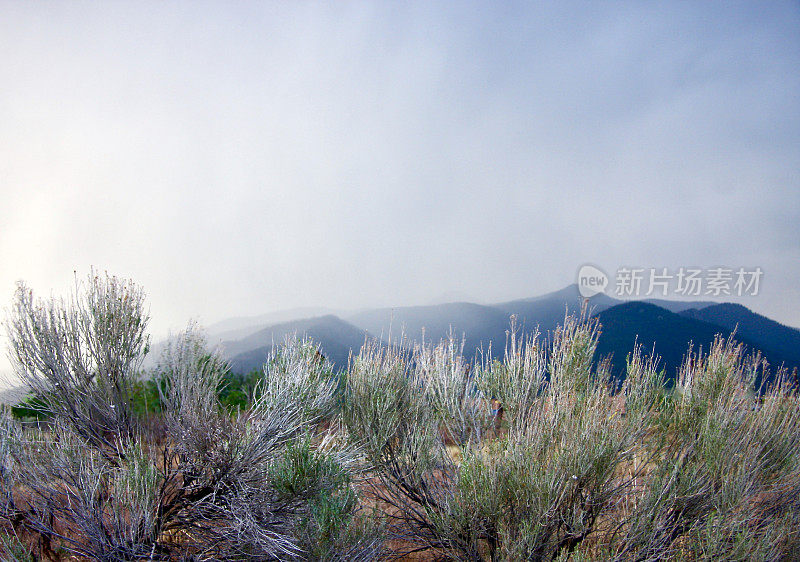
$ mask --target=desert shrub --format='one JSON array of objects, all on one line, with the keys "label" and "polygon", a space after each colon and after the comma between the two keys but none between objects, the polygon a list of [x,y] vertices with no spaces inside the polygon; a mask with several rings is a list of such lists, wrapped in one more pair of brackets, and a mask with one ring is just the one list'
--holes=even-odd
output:
[{"label": "desert shrub", "polygon": [[437,557],[456,560],[631,559],[777,559],[789,555],[797,545],[799,435],[797,394],[782,376],[773,388],[759,393],[755,381],[762,380],[758,358],[747,360],[733,340],[717,340],[707,354],[688,355],[674,390],[667,389],[656,357],[646,357],[638,347],[627,359],[627,376],[622,382],[612,379],[608,362],[592,363],[599,326],[587,317],[567,318],[548,341],[512,333],[504,357],[469,367],[452,338],[434,346],[417,346],[412,350],[367,345],[353,361],[347,376],[343,417],[350,439],[364,448],[366,464],[371,468],[374,498],[392,521],[395,534],[413,544],[408,550],[431,549]]},{"label": "desert shrub", "polygon": [[116,444],[110,439],[129,440],[137,435],[136,417],[132,415],[129,400],[137,369],[147,349],[146,326],[149,320],[144,310],[144,293],[133,284],[116,278],[91,274],[85,284],[76,282],[76,289],[70,299],[34,300],[32,291],[22,283],[18,285],[12,309],[6,323],[9,339],[10,354],[16,373],[38,398],[45,401],[47,413],[57,417],[95,446],[113,448]]},{"label": "desert shrub", "polygon": [[[96,560],[171,559],[178,556],[201,560],[372,559],[383,548],[377,526],[363,523],[352,481],[352,449],[335,446],[335,435],[323,436],[320,421],[331,418],[334,400],[330,366],[310,341],[290,340],[273,355],[251,397],[252,408],[230,410],[219,397],[230,369],[219,355],[208,350],[203,338],[193,325],[170,341],[151,379],[141,380],[138,367],[147,347],[142,291],[132,284],[112,277],[91,276],[70,300],[35,301],[29,290],[21,284],[7,325],[17,372],[33,388],[50,423],[46,430],[21,432],[7,415],[0,436],[4,509],[2,515],[11,528],[36,537],[38,555],[56,557],[58,549]],[[159,416],[161,424],[146,423],[151,416]]]},{"label": "desert shrub", "polygon": [[[256,369],[246,374],[233,373],[227,366],[220,375],[217,391],[218,400],[222,407],[231,414],[249,409],[255,401],[256,393],[263,378],[263,369]],[[162,413],[161,397],[166,389],[167,380],[164,373],[156,371],[143,375],[133,384],[131,400],[135,412],[141,416]],[[14,415],[20,418],[31,417],[36,413],[35,409],[38,399],[31,398],[26,410],[18,408],[14,409]],[[199,361],[211,360],[210,356],[206,353]]]},{"label": "desert shrub", "polygon": [[[0,517],[5,527],[0,552],[4,559],[59,558],[61,552],[97,560],[373,560],[421,550],[440,560],[778,560],[791,558],[800,548],[800,398],[784,371],[769,377],[759,356],[746,356],[735,340],[718,338],[706,352],[689,353],[670,389],[656,357],[637,348],[626,360],[626,378],[614,379],[609,361],[593,362],[600,326],[588,316],[570,317],[548,338],[518,334],[513,323],[503,356],[470,362],[453,336],[435,345],[369,342],[339,375],[311,341],[291,337],[275,350],[261,372],[235,376],[193,324],[170,341],[153,373],[143,379],[139,365],[148,345],[142,292],[132,284],[112,277],[91,276],[69,300],[38,301],[20,284],[7,326],[17,372],[36,393],[23,412],[47,422],[24,430],[7,410],[0,417]],[[396,538],[394,553],[384,550],[386,533]]]},{"label": "desert shrub", "polygon": [[776,384],[765,393],[755,386],[764,367],[758,356],[743,357],[742,347],[731,340],[717,337],[707,354],[689,355],[679,374],[675,390],[660,413],[658,423],[659,433],[648,443],[657,453],[647,478],[633,496],[633,507],[617,551],[617,556],[644,560],[668,557],[716,559],[780,559],[793,552],[798,545],[797,524],[800,513],[800,406],[796,392],[783,373],[779,373]]},{"label": "desert shrub", "polygon": [[[369,347],[355,360],[348,374],[344,419],[353,441],[363,444],[376,481],[375,494],[396,521],[396,532],[426,547],[434,548],[453,559],[523,559],[555,556],[564,549],[571,550],[594,530],[599,513],[620,494],[614,475],[640,431],[627,427],[625,417],[614,415],[617,409],[606,371],[590,369],[598,332],[591,322],[568,318],[546,350],[537,337],[519,338],[513,333],[504,359],[469,368],[453,338],[435,346],[416,346],[411,356],[399,350]],[[507,428],[498,436],[492,398],[501,401]]]},{"label": "desert shrub", "polygon": [[25,544],[16,536],[11,533],[6,535],[0,535],[0,555],[2,555],[2,559],[8,562],[35,562],[34,558],[30,553]]}]

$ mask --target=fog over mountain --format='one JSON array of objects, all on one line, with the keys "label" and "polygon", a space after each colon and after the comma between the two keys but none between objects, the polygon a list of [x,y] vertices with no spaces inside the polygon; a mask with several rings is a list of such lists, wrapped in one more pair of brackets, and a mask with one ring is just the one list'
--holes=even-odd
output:
[{"label": "fog over mountain", "polygon": [[[737,303],[786,325],[800,326],[800,72],[800,8],[795,1],[707,3],[363,2],[359,3],[237,2],[4,2],[0,14],[0,300],[8,307],[18,279],[26,280],[39,296],[63,295],[93,268],[137,281],[146,291],[156,340],[182,328],[191,317],[210,327],[223,320],[304,308],[307,316],[402,307],[428,306],[445,293],[474,304],[513,303],[498,310],[528,318],[524,299],[572,284],[581,265],[595,263],[611,276],[621,268],[761,268],[764,274],[757,296],[699,296],[702,300]],[[467,306],[455,313],[455,327],[480,342]],[[500,316],[489,323],[500,332]]]},{"label": "fog over mountain", "polygon": [[[526,337],[538,331],[540,338],[547,339],[567,315],[579,316],[584,308],[602,326],[594,361],[609,358],[615,375],[624,376],[626,358],[638,344],[646,355],[657,354],[667,382],[673,380],[682,361],[691,348],[695,352],[708,349],[715,336],[732,337],[744,345],[747,353],[760,351],[768,362],[772,377],[781,366],[789,372],[800,369],[800,330],[784,325],[737,304],[657,299],[624,301],[600,294],[588,299],[581,297],[577,285],[573,284],[560,290],[530,298],[489,305],[462,302],[423,306],[368,309],[317,315],[322,309],[303,308],[270,314],[223,320],[206,330],[209,343],[228,359],[233,371],[242,374],[261,369],[276,346],[293,337],[309,338],[318,345],[321,353],[338,369],[346,368],[351,357],[367,342],[383,345],[398,345],[410,348],[421,343],[435,344],[451,336],[461,345],[467,360],[478,362],[502,358],[514,326],[518,337]],[[156,338],[144,363],[145,370],[153,369],[166,342]],[[16,391],[0,399],[14,401],[23,395]]]},{"label": "fog over mountain", "polygon": [[502,357],[514,324],[519,338],[538,332],[547,339],[568,314],[578,317],[584,307],[600,323],[601,329],[595,360],[609,358],[616,375],[624,376],[626,356],[639,344],[646,355],[657,354],[667,381],[674,380],[678,368],[691,347],[693,351],[707,350],[717,334],[726,338],[732,335],[745,346],[747,352],[761,351],[769,363],[772,374],[781,366],[791,370],[800,368],[800,330],[782,325],[739,305],[657,299],[648,301],[621,301],[602,294],[583,300],[576,285],[570,285],[561,290],[536,297],[491,305],[481,305],[463,302],[417,307],[400,307],[366,310],[344,315],[346,320],[333,315],[298,319],[266,326],[244,338],[223,343],[222,348],[238,373],[261,368],[274,345],[288,336],[309,337],[321,346],[321,351],[339,368],[346,367],[350,353],[357,353],[366,340],[409,347],[424,342],[434,344],[452,336],[462,347],[467,360],[481,361]]}]

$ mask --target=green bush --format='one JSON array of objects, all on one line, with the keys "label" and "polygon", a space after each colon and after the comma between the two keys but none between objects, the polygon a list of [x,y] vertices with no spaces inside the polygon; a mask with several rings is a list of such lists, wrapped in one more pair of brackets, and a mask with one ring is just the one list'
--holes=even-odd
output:
[{"label": "green bush", "polygon": [[[794,557],[800,546],[800,399],[786,372],[767,378],[759,356],[746,356],[734,340],[718,338],[706,353],[690,353],[670,389],[656,357],[645,357],[639,348],[627,358],[625,380],[614,380],[608,362],[592,363],[600,327],[588,317],[568,317],[548,340],[512,332],[504,356],[474,364],[464,359],[459,341],[399,347],[368,343],[339,377],[311,341],[291,338],[277,348],[262,370],[235,376],[221,356],[210,352],[193,326],[170,342],[155,370],[143,377],[139,364],[147,346],[141,290],[115,278],[92,277],[71,300],[36,301],[22,284],[7,324],[17,372],[33,390],[33,396],[11,412],[14,416],[48,421],[25,432],[7,412],[0,421],[0,513],[9,531],[0,548],[6,559],[57,558],[60,551],[97,560],[390,560],[412,550],[438,560],[779,560]],[[757,388],[761,380],[777,380],[771,388]],[[388,553],[386,538],[398,539]]]},{"label": "green bush", "polygon": [[672,391],[667,389],[656,358],[645,358],[639,349],[627,359],[627,378],[621,383],[612,379],[607,363],[592,364],[599,326],[587,318],[566,318],[549,342],[512,335],[504,358],[469,368],[453,340],[434,346],[417,346],[412,353],[396,348],[366,347],[347,373],[343,420],[353,444],[361,445],[375,482],[374,498],[394,520],[397,533],[441,558],[456,560],[536,560],[549,559],[658,560],[666,558],[703,559],[777,559],[791,555],[798,544],[797,526],[800,503],[800,412],[796,390],[783,378],[766,393],[755,392],[763,367],[758,358],[747,358],[733,341],[718,339],[706,355],[689,356]]},{"label": "green bush", "polygon": [[[31,555],[57,559],[59,550],[94,560],[224,559],[229,560],[373,559],[382,548],[380,526],[363,522],[349,475],[355,453],[350,449],[333,447],[332,437],[322,438],[320,423],[333,415],[335,400],[331,368],[311,342],[290,340],[277,351],[262,373],[236,378],[219,355],[208,352],[204,340],[192,326],[169,343],[155,372],[144,378],[139,368],[147,346],[142,292],[132,284],[112,277],[91,276],[69,300],[36,301],[22,284],[7,324],[17,374],[32,388],[35,398],[16,411],[48,417],[48,427],[22,432],[8,416],[4,417],[1,442],[3,517],[10,528],[31,537]],[[13,554],[18,547],[9,538],[3,548]]]}]

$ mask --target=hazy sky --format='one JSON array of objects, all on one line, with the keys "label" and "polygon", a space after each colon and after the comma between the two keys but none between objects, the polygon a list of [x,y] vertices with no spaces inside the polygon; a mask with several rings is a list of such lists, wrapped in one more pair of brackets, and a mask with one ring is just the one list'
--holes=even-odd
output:
[{"label": "hazy sky", "polygon": [[0,303],[10,305],[16,280],[24,279],[42,295],[63,293],[92,267],[134,279],[147,291],[156,334],[180,327],[192,316],[204,322],[306,305],[346,308],[469,299],[490,302],[536,295],[571,284],[580,265],[591,261],[612,273],[620,267],[762,267],[761,293],[744,304],[792,326],[800,326],[800,6],[797,2],[709,3],[535,3],[73,2],[0,2]]}]

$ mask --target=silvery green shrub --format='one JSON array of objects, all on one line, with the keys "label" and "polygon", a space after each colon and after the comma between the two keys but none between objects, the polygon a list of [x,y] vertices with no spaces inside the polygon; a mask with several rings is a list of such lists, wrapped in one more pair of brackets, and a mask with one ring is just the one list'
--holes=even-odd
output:
[{"label": "silvery green shrub", "polygon": [[[154,374],[158,387],[162,424],[145,423],[148,413],[133,408],[133,393],[142,374],[139,367],[147,346],[143,291],[133,284],[115,277],[93,275],[68,299],[36,300],[27,286],[20,284],[6,324],[16,371],[43,403],[49,421],[43,428],[20,431],[13,421],[3,417],[0,451],[2,466],[3,516],[14,531],[39,538],[31,543],[37,556],[54,557],[59,549],[94,560],[171,560],[178,556],[199,560],[367,560],[376,558],[383,544],[378,527],[361,515],[352,479],[353,449],[335,446],[335,436],[321,434],[320,420],[332,417],[335,385],[330,365],[310,341],[288,340],[269,361],[251,409],[233,414],[219,402],[218,388],[228,365],[217,352],[209,350],[200,332],[192,324],[168,343]],[[20,545],[9,540],[8,552]]]},{"label": "silvery green shrub", "polygon": [[674,390],[667,390],[656,356],[647,357],[639,347],[627,358],[627,376],[621,383],[611,378],[608,360],[596,361],[595,352],[600,326],[586,315],[567,318],[549,339],[511,334],[503,357],[469,366],[452,338],[439,344],[408,348],[367,345],[353,361],[347,375],[343,419],[350,439],[361,446],[372,477],[374,500],[383,507],[396,535],[408,541],[410,550],[428,549],[440,558],[462,560],[616,559],[620,560],[701,559],[782,559],[797,549],[800,502],[800,413],[796,391],[779,372],[771,388],[755,389],[756,380],[768,380],[758,357],[744,357],[742,349],[731,340],[717,339],[707,353],[687,356]]}]

